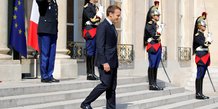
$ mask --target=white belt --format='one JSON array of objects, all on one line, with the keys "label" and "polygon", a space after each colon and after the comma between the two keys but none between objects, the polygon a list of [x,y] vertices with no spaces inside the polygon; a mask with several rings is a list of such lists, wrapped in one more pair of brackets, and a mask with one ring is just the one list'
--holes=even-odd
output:
[{"label": "white belt", "polygon": [[94,25],[89,21],[88,21],[84,24],[89,25]]},{"label": "white belt", "polygon": [[196,48],[196,51],[209,51],[209,49],[208,48],[204,48],[201,46],[200,46]]},{"label": "white belt", "polygon": [[150,42],[154,40],[152,37],[150,38],[148,38],[147,42]]},{"label": "white belt", "polygon": [[97,23],[94,24],[90,21],[88,21],[84,24],[87,25],[97,25]]},{"label": "white belt", "polygon": [[[148,38],[147,42],[151,42],[152,41],[156,39],[154,39],[151,37],[152,38]],[[159,43],[160,39],[160,38],[157,39]]]}]

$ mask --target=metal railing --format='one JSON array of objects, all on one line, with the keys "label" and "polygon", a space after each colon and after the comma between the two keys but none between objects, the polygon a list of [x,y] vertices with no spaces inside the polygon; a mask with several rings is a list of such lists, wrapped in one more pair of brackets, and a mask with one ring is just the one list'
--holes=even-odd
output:
[{"label": "metal railing", "polygon": [[134,46],[131,44],[118,44],[117,47],[118,52],[119,66],[120,69],[130,69],[134,68],[134,48],[133,50]]},{"label": "metal railing", "polygon": [[[118,56],[120,69],[126,68],[124,69],[133,68],[134,66],[134,54],[133,45],[131,44],[118,44],[117,47]],[[71,56],[72,59],[83,59],[85,60],[86,51],[85,44],[84,42],[74,42],[70,41],[72,42],[68,42],[67,47],[69,50],[67,54]]]},{"label": "metal railing", "polygon": [[85,43],[83,42],[76,42],[70,41],[69,43],[68,41],[67,47],[69,51],[66,53],[71,56],[72,59],[85,59],[86,51],[85,47]]}]

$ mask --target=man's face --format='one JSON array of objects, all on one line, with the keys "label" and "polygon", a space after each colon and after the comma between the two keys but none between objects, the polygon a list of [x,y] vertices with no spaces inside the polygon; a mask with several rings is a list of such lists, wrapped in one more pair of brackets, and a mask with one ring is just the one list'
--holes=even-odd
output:
[{"label": "man's face", "polygon": [[204,32],[206,30],[206,26],[201,26],[200,29]]},{"label": "man's face", "polygon": [[160,15],[154,15],[153,18],[155,21],[159,21],[159,19]]},{"label": "man's face", "polygon": [[206,15],[204,15],[202,16],[205,21],[206,19]]},{"label": "man's face", "polygon": [[159,8],[159,4],[156,4],[155,7],[158,8]]},{"label": "man's face", "polygon": [[109,16],[111,17],[111,21],[114,23],[115,23],[119,22],[121,14],[121,11],[119,9],[115,9],[114,13],[110,13]]}]

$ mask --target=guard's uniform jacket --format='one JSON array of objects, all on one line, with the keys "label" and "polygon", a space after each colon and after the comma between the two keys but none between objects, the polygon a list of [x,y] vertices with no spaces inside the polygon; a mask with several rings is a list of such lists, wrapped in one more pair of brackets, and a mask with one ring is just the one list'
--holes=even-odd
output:
[{"label": "guard's uniform jacket", "polygon": [[146,43],[146,49],[148,53],[156,53],[161,47],[161,45],[160,40],[161,42],[160,36],[161,34],[157,32],[157,26],[158,26],[154,21],[150,21],[146,24],[144,38],[145,36],[144,40],[145,38],[144,42]]},{"label": "guard's uniform jacket", "polygon": [[210,58],[209,47],[208,49],[209,43],[207,42],[205,42],[205,38],[204,33],[203,33],[199,31],[195,34],[194,41],[194,42],[193,46],[195,54],[196,54],[195,61],[197,65],[204,65],[209,66],[210,64]]},{"label": "guard's uniform jacket", "polygon": [[84,7],[83,14],[83,20],[82,24],[83,28],[83,36],[86,40],[89,39],[93,39],[95,37],[96,33],[97,23],[101,22],[100,21],[100,19],[97,15],[96,17],[97,6],[91,3],[87,3]]},{"label": "guard's uniform jacket", "polygon": [[51,0],[50,4],[48,1],[49,0],[36,0],[37,3],[39,7],[40,19],[39,17],[38,28],[38,32],[39,34],[43,33],[48,34],[56,35],[58,31],[58,6],[56,0]]}]

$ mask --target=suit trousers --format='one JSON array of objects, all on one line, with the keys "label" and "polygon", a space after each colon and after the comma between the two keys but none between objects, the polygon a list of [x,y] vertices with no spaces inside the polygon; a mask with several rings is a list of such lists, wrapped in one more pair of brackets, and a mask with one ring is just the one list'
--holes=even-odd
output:
[{"label": "suit trousers", "polygon": [[54,65],[55,63],[56,49],[57,35],[44,34],[40,34],[38,38],[40,51],[40,65],[41,79],[52,79],[53,77]]},{"label": "suit trousers", "polygon": [[117,68],[112,68],[110,72],[105,72],[102,67],[100,67],[98,68],[100,75],[100,79],[101,83],[96,86],[87,97],[83,103],[84,104],[90,104],[98,98],[102,93],[106,91],[106,109],[116,109],[116,93],[115,89],[116,91],[117,81]]}]

